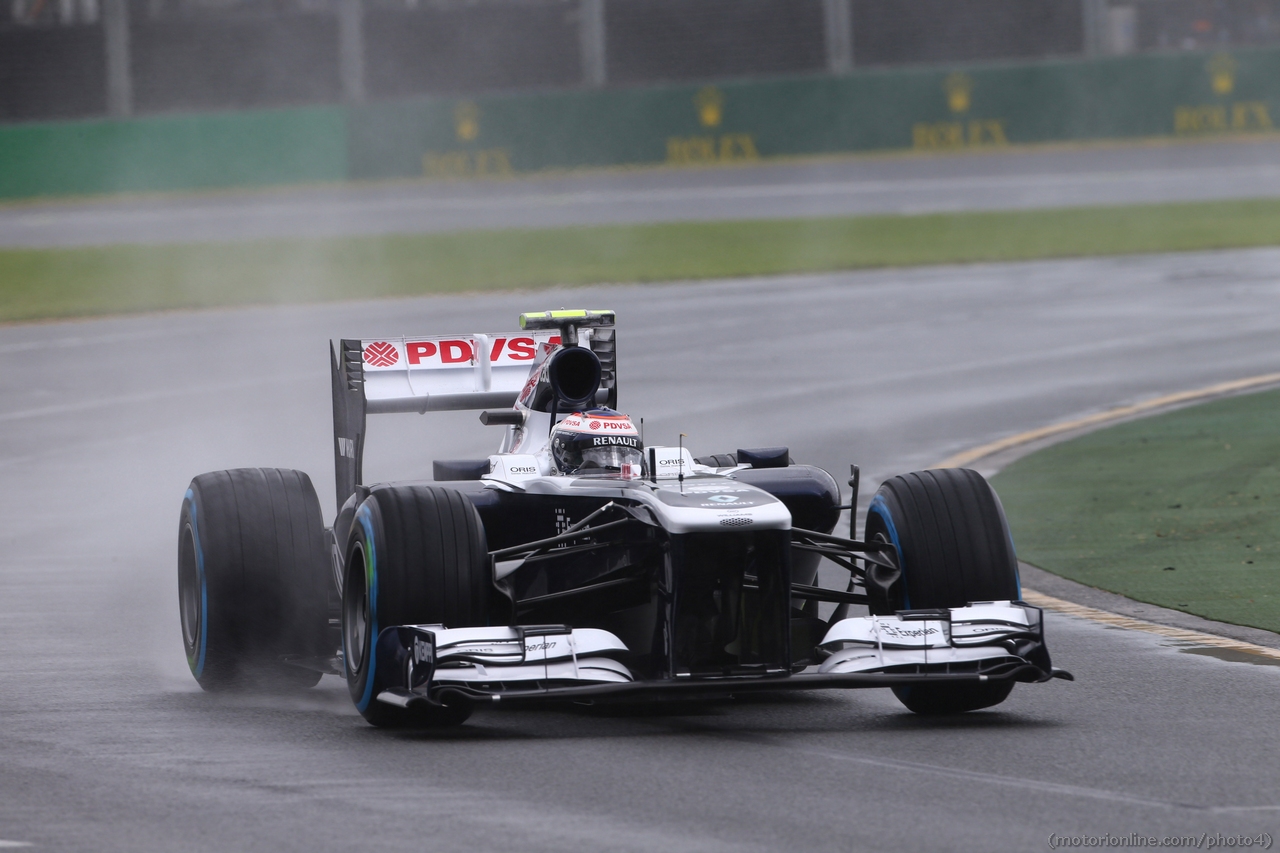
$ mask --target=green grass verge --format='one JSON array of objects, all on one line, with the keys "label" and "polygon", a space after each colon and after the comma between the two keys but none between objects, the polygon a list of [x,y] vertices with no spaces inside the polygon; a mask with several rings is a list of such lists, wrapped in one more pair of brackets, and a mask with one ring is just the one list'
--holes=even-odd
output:
[{"label": "green grass verge", "polygon": [[948,214],[587,227],[239,243],[0,251],[0,321],[255,303],[284,303],[620,281],[637,282],[743,276],[895,266],[1257,246],[1280,243],[1280,200]]},{"label": "green grass verge", "polygon": [[1147,602],[1227,622],[1280,632],[1280,392],[1274,391],[1218,401],[1105,429],[1024,457],[992,480],[1005,505],[1020,559],[1073,580]]}]

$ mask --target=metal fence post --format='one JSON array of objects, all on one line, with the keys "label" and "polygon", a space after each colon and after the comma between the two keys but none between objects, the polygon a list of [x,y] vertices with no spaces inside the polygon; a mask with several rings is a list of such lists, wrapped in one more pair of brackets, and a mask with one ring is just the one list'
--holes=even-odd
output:
[{"label": "metal fence post", "polygon": [[108,114],[113,117],[127,117],[133,113],[133,97],[130,67],[130,45],[127,0],[104,0],[102,11],[103,30],[105,43],[106,100]]},{"label": "metal fence post", "polygon": [[365,79],[363,11],[362,0],[340,0],[338,7],[339,72],[344,100],[349,103],[363,102],[366,94]]},{"label": "metal fence post", "polygon": [[853,34],[851,0],[823,0],[825,45],[828,71],[833,74],[843,74],[852,71],[854,63],[853,46]]},{"label": "metal fence post", "polygon": [[1106,37],[1106,29],[1108,9],[1107,0],[1081,0],[1082,4],[1083,51],[1086,56],[1096,56],[1107,52]]},{"label": "metal fence post", "polygon": [[584,86],[601,89],[606,83],[605,0],[580,0],[579,13],[579,29],[583,79]]}]

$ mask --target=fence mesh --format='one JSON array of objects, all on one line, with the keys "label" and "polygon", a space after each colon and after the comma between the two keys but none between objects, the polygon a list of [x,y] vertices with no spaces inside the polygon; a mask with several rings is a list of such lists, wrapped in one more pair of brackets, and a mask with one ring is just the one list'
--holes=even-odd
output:
[{"label": "fence mesh", "polygon": [[[603,85],[613,86],[841,71],[856,68],[1157,51],[1212,50],[1280,44],[1280,0],[8,0],[0,9],[0,122],[102,115],[107,111],[108,11],[114,3],[124,11],[127,75],[134,113],[336,103],[354,96],[375,101],[408,97]],[[835,61],[842,38],[846,65]],[[844,18],[832,10],[847,3]]]}]

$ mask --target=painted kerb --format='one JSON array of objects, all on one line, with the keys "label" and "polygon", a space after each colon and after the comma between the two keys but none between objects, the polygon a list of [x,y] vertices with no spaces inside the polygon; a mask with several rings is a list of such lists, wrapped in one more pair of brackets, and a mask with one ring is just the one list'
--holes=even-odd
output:
[{"label": "painted kerb", "polygon": [[879,71],[698,86],[678,86],[388,102],[350,108],[330,107],[0,127],[0,197],[202,188],[379,178],[500,176],[541,170],[607,166],[741,162],[770,157],[895,149],[943,150],[1056,141],[1267,132],[1280,117],[1280,49]]}]

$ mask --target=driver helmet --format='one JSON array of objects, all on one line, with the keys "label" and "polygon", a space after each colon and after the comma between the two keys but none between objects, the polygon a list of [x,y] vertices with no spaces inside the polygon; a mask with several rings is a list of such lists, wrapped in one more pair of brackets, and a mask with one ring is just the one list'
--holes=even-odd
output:
[{"label": "driver helmet", "polygon": [[594,473],[617,473],[637,477],[641,476],[643,457],[643,446],[637,430],[628,416],[608,408],[598,408],[571,414],[555,425],[551,433],[550,448],[556,469],[563,474]]}]

